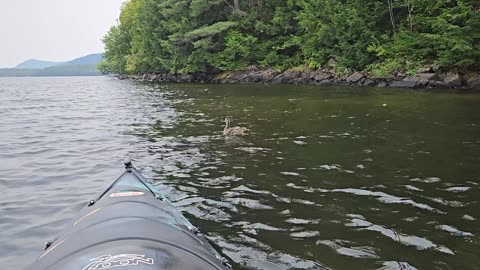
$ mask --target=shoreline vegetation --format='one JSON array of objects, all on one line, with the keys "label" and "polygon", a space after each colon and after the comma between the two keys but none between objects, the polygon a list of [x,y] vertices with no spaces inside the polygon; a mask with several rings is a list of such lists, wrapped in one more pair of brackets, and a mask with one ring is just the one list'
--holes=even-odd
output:
[{"label": "shoreline vegetation", "polygon": [[318,0],[287,1],[264,0],[200,0],[177,1],[128,0],[122,8],[118,25],[113,26],[103,40],[105,47],[104,59],[97,68],[104,73],[118,74],[118,78],[157,82],[267,83],[314,84],[322,85],[341,84],[368,86],[418,88],[480,88],[480,3],[476,0],[385,0],[381,1],[357,0],[336,1]]}]

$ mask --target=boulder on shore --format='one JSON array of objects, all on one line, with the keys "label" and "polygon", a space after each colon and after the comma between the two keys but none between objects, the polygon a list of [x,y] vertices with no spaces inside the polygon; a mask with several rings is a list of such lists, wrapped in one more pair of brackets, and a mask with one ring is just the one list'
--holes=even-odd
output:
[{"label": "boulder on shore", "polygon": [[439,78],[438,74],[434,73],[418,73],[417,76],[423,79],[430,80],[440,80],[440,76]]},{"label": "boulder on shore", "polygon": [[427,86],[429,82],[429,80],[425,78],[423,78],[419,76],[415,76],[413,77],[408,77],[403,79],[403,81],[408,82],[416,83],[415,84],[415,86],[411,88],[423,88]]},{"label": "boulder on shore", "polygon": [[428,87],[429,86],[431,88],[439,88],[443,89],[452,88],[452,85],[449,84],[442,81],[429,81]]},{"label": "boulder on shore", "polygon": [[353,84],[358,82],[366,76],[364,75],[363,74],[359,72],[356,72],[346,78],[346,82],[348,83],[352,83]]},{"label": "boulder on shore", "polygon": [[476,71],[461,75],[456,73],[437,73],[430,71],[417,73],[415,76],[408,76],[400,73],[382,78],[377,78],[371,77],[361,72],[357,72],[347,75],[337,75],[334,71],[325,69],[321,70],[314,70],[294,68],[282,72],[272,68],[264,69],[259,69],[255,66],[250,66],[247,70],[239,71],[228,71],[221,73],[190,73],[180,74],[158,73],[152,73],[133,75],[120,74],[115,76],[121,80],[129,79],[138,81],[157,82],[199,82],[203,83],[207,82],[216,83],[259,83],[282,84],[328,85],[335,84],[386,87],[388,86],[402,88],[467,88],[480,90],[480,73]]},{"label": "boulder on shore", "polygon": [[389,86],[388,82],[387,82],[383,80],[382,80],[378,82],[377,87],[383,87],[381,88]]},{"label": "boulder on shore", "polygon": [[454,73],[448,73],[444,79],[444,82],[451,85],[458,87],[462,85],[461,78],[458,74]]},{"label": "boulder on shore", "polygon": [[363,83],[363,86],[375,86],[376,84],[377,83],[373,80],[368,78],[367,77]]},{"label": "boulder on shore", "polygon": [[480,90],[480,73],[469,73],[464,76],[464,80],[466,84],[469,88],[474,89]]},{"label": "boulder on shore", "polygon": [[317,72],[319,73],[315,74],[314,78],[313,78],[315,83],[316,82],[318,83],[322,81],[327,80],[332,78],[332,74],[324,72]]}]

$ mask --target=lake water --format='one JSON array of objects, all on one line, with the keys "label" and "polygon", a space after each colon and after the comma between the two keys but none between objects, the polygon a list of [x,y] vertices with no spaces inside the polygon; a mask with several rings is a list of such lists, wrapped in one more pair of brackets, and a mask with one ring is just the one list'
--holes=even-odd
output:
[{"label": "lake water", "polygon": [[[280,266],[291,269],[480,269],[480,204],[480,94],[441,92],[415,92],[401,90],[345,87],[179,84],[158,85],[123,81],[105,77],[79,77],[75,78],[0,78],[0,243],[0,264],[3,269],[21,269],[36,259],[44,247],[83,206],[123,171],[122,161],[127,157],[166,194],[169,199],[196,225],[202,230],[222,253],[230,259],[236,269],[276,269]],[[224,116],[231,116],[235,125],[249,127],[251,135],[241,138],[225,138],[222,134]]]}]

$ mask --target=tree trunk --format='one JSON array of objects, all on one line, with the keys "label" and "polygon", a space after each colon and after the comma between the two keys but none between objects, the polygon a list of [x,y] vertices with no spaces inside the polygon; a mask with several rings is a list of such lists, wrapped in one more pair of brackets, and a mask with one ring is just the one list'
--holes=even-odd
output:
[{"label": "tree trunk", "polygon": [[396,30],[394,15],[393,10],[393,4],[392,0],[387,0],[388,7],[389,9],[389,13],[392,26],[394,34],[395,34]]},{"label": "tree trunk", "polygon": [[408,14],[408,19],[410,27],[410,31],[413,31],[413,20],[412,15],[413,7],[414,6],[410,5],[410,1],[406,0],[408,10],[409,16]]},{"label": "tree trunk", "polygon": [[235,11],[240,11],[240,0],[234,0],[234,7]]}]

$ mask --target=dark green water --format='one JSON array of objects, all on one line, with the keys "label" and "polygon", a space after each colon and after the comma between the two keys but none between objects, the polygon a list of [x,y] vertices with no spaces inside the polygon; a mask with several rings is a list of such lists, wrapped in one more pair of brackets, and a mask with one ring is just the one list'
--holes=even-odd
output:
[{"label": "dark green water", "polygon": [[[2,242],[8,240],[9,246],[0,249],[0,262],[14,270],[20,253],[32,261],[41,251],[42,244],[54,236],[85,202],[121,172],[120,161],[129,156],[208,237],[235,265],[235,269],[275,269],[274,264],[291,269],[442,269],[479,269],[480,243],[479,201],[480,191],[480,94],[440,92],[416,92],[387,89],[332,87],[240,85],[198,85],[186,84],[164,85],[141,84],[105,78],[58,78],[53,79],[2,79],[0,113],[4,127],[0,133],[0,168],[7,176],[0,180],[0,186],[8,189],[10,194],[0,200],[3,220],[0,224]],[[224,116],[232,116],[233,124],[248,127],[252,134],[242,138],[225,138],[222,134]]]}]

